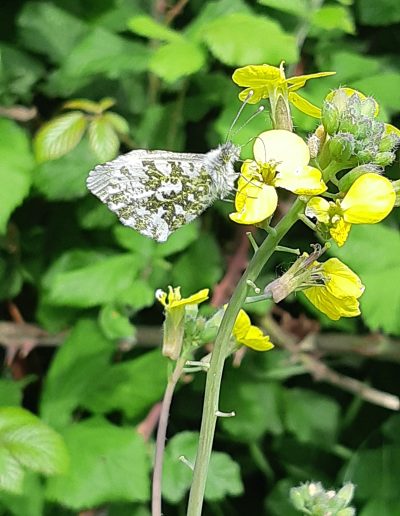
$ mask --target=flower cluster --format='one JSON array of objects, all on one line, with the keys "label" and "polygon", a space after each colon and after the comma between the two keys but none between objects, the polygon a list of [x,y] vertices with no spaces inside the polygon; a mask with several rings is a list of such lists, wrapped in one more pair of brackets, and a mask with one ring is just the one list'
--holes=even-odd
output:
[{"label": "flower cluster", "polygon": [[346,483],[339,491],[331,490],[325,490],[320,482],[308,482],[298,487],[295,487],[290,490],[290,500],[295,508],[305,514],[314,515],[349,516],[355,516],[355,509],[349,506],[352,500],[354,493],[354,484],[350,483]]},{"label": "flower cluster", "polygon": [[359,92],[350,88],[340,88],[327,95],[322,108],[322,123],[329,138],[329,145],[330,159],[353,165],[367,163],[375,164],[383,167],[391,164],[395,158],[395,151],[400,141],[400,132],[393,126],[380,122],[375,118],[379,112],[379,106],[373,98],[365,96]]}]

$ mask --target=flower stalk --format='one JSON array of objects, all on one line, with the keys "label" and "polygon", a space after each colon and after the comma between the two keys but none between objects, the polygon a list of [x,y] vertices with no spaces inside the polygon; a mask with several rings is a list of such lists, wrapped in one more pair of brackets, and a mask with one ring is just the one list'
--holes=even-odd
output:
[{"label": "flower stalk", "polygon": [[240,309],[245,301],[249,287],[248,280],[255,282],[262,269],[277,247],[282,239],[298,219],[299,214],[304,211],[305,203],[297,198],[289,211],[277,225],[275,234],[269,234],[262,244],[257,250],[238,284],[223,317],[215,342],[207,377],[203,410],[198,449],[195,464],[187,514],[189,516],[201,516],[205,488],[215,430],[219,409],[219,396],[224,364],[229,349],[231,336],[234,324]]}]

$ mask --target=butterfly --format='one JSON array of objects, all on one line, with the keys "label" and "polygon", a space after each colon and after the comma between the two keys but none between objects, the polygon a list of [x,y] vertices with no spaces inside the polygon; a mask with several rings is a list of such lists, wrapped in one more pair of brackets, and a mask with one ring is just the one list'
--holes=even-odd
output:
[{"label": "butterfly", "polygon": [[239,174],[234,169],[234,164],[240,157],[240,147],[229,141],[204,154],[180,153],[161,150],[134,150],[113,160],[97,166],[90,172],[87,181],[87,188],[115,213],[123,224],[133,228],[142,234],[159,242],[165,242],[172,232],[193,220],[218,199],[226,198],[234,189],[235,182]]}]

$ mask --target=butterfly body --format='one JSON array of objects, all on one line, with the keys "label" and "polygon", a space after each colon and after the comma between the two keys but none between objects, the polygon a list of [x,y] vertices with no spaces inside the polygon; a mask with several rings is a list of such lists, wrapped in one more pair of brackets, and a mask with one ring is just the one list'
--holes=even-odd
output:
[{"label": "butterfly body", "polygon": [[158,150],[151,151],[143,150],[134,150],[111,161],[95,167],[90,173],[87,180],[88,189],[117,214],[122,223],[159,242],[164,242],[173,231],[193,220],[215,201],[226,197],[233,190],[238,174],[234,169],[234,163],[239,158],[240,148],[232,143],[228,142],[205,154],[180,153]]}]

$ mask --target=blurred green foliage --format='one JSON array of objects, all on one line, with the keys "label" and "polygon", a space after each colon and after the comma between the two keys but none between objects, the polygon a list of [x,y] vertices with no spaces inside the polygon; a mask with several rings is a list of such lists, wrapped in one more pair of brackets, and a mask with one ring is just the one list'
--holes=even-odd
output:
[{"label": "blurred green foliage", "polygon": [[[26,320],[49,332],[58,332],[59,348],[37,347],[25,358],[14,358],[0,328],[0,339],[12,364],[3,368],[0,383],[0,406],[14,406],[0,412],[0,514],[17,516],[72,515],[81,510],[104,506],[110,516],[148,516],[152,443],[137,430],[150,409],[162,398],[168,367],[157,346],[163,311],[154,304],[154,290],[180,284],[184,295],[206,287],[212,288],[222,279],[238,244],[237,229],[227,220],[230,204],[218,203],[194,223],[179,230],[161,246],[118,224],[116,217],[86,191],[85,178],[96,163],[134,147],[203,152],[223,141],[240,104],[230,76],[235,66],[285,61],[290,73],[337,71],[337,75],[308,83],[303,95],[319,106],[329,89],[346,84],[375,97],[381,106],[380,119],[399,123],[400,104],[399,7],[398,0],[289,0],[226,0],[178,2],[180,9],[166,3],[135,0],[24,0],[2,3],[0,57],[0,319],[10,320],[10,307],[17,307]],[[248,353],[240,368],[226,367],[220,410],[235,411],[237,417],[223,420],[219,426],[206,495],[205,514],[296,514],[289,501],[290,488],[310,479],[339,489],[344,479],[356,483],[354,504],[362,516],[400,516],[397,479],[400,468],[400,417],[336,389],[313,382],[302,366],[292,364],[286,351],[277,349],[266,355]],[[348,335],[382,331],[391,338],[400,335],[399,311],[400,248],[396,211],[383,226],[354,227],[346,247],[330,250],[359,274],[366,286],[360,319],[335,323],[314,312],[301,296],[284,302],[283,309],[294,317],[316,319],[322,330],[336,331],[339,341]],[[183,514],[191,471],[177,457],[194,459],[204,383],[201,372],[180,388],[173,404],[166,455],[164,491],[167,514]],[[399,355],[381,361],[363,358],[360,354],[335,355],[331,362],[337,369],[398,395]],[[45,129],[60,116],[73,128],[64,139],[53,140],[53,154],[40,156],[40,139],[50,135]],[[15,477],[9,477],[7,417],[31,426],[31,435],[20,434],[14,443]],[[234,137],[246,158],[248,140],[269,125],[268,114],[259,116]],[[287,244],[305,249],[314,237],[302,227],[296,227]],[[93,119],[93,104],[110,97],[116,100],[109,117]],[[303,136],[315,129],[315,121],[294,110],[295,127]],[[278,252],[259,283],[283,269],[290,259]],[[64,438],[70,458],[68,471],[58,475],[67,463],[60,435]],[[53,444],[41,454],[41,437]],[[267,309],[254,306],[255,321]],[[393,165],[390,175],[398,179],[398,165]],[[18,408],[21,404],[41,419]],[[39,474],[54,475],[43,481]]]}]

